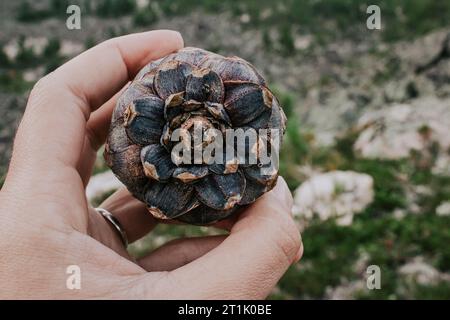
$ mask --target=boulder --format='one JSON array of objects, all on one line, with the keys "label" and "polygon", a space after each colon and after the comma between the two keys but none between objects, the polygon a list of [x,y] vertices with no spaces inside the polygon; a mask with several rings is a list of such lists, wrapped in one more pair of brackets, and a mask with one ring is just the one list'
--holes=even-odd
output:
[{"label": "boulder", "polygon": [[408,157],[412,151],[423,151],[433,143],[437,142],[444,155],[450,147],[450,99],[440,99],[433,97],[427,97],[414,100],[411,104],[395,104],[385,109],[368,112],[361,117],[358,122],[357,127],[361,132],[354,145],[355,152],[365,158],[394,159],[399,159]]},{"label": "boulder", "polygon": [[370,175],[349,171],[332,171],[314,176],[306,181],[297,188],[294,193],[294,199],[293,214],[302,220],[310,220],[316,215],[322,220],[326,220],[330,218],[336,218],[336,222],[341,225],[348,225],[352,223],[354,214],[358,213],[365,209],[372,201],[374,196],[373,183],[373,179]]}]

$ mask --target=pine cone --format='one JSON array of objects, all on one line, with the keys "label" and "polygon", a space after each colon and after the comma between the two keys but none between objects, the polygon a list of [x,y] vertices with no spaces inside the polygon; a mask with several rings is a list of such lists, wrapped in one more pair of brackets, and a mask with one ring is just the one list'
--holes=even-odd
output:
[{"label": "pine cone", "polygon": [[[104,153],[107,164],[134,196],[146,204],[151,214],[158,218],[173,219],[193,224],[207,224],[226,218],[238,209],[253,202],[260,196],[274,187],[278,174],[278,163],[261,161],[262,151],[278,158],[278,149],[266,142],[274,140],[272,130],[264,140],[260,135],[254,144],[245,139],[245,159],[234,154],[218,155],[217,151],[212,152],[211,156],[224,161],[212,161],[206,157],[195,158],[195,148],[200,143],[187,138],[182,133],[193,133],[194,129],[199,129],[204,134],[211,131],[225,133],[231,129],[279,129],[279,144],[285,128],[286,118],[277,100],[266,86],[265,81],[250,63],[237,57],[224,57],[198,48],[186,48],[151,63],[144,67],[120,97],[113,113],[111,126]],[[188,149],[188,161],[174,152],[177,142],[173,141],[176,130],[182,132],[179,143]],[[213,142],[217,142],[217,136],[207,136],[200,142],[203,151]],[[232,150],[238,149],[235,141],[228,141],[223,135],[223,150],[232,143]],[[246,161],[251,154],[256,158],[256,162]]]}]

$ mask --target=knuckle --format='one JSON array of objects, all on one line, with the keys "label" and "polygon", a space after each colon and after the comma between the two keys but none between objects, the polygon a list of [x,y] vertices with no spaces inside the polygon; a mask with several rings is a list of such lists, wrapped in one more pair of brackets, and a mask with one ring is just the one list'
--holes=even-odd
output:
[{"label": "knuckle", "polygon": [[[68,98],[73,99],[75,104],[80,108],[87,120],[88,119],[89,113],[86,106],[88,105],[84,95],[79,86],[73,84],[64,77],[64,74],[57,69],[38,80],[33,87],[30,93],[27,105],[27,110],[38,108],[39,110],[43,108],[54,108],[55,96],[59,99]],[[54,95],[57,91],[58,95]]]},{"label": "knuckle", "polygon": [[34,85],[31,91],[30,95],[33,96],[42,92],[53,86],[53,73],[50,73],[46,75],[38,80]]},{"label": "knuckle", "polygon": [[30,93],[28,101],[27,108],[42,106],[47,105],[44,103],[42,103],[44,99],[46,99],[48,95],[48,92],[52,92],[55,86],[55,82],[53,78],[53,73],[50,73],[38,80],[34,85]]}]

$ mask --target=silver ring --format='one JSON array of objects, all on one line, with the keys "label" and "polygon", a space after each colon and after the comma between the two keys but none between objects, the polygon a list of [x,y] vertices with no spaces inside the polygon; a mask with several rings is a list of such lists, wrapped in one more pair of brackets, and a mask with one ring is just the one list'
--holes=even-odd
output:
[{"label": "silver ring", "polygon": [[104,219],[112,225],[114,229],[117,233],[122,242],[125,247],[125,249],[128,245],[128,239],[126,234],[120,222],[108,211],[102,208],[95,208],[95,209],[99,214],[103,216]]}]

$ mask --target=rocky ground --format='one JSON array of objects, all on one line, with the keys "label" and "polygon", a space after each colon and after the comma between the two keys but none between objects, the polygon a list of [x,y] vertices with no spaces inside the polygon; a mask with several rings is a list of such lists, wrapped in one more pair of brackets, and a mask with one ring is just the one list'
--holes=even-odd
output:
[{"label": "rocky ground", "polygon": [[[22,8],[19,3],[2,1],[0,14],[0,175],[6,172],[15,130],[23,112],[29,90],[35,81],[64,61],[96,43],[113,36],[152,28],[170,28],[182,31],[186,45],[202,47],[222,54],[238,55],[252,62],[265,76],[281,101],[289,120],[285,143],[281,156],[281,170],[293,191],[295,199],[294,214],[302,231],[306,250],[303,262],[291,268],[273,293],[271,298],[450,298],[450,232],[450,28],[441,26],[419,35],[401,37],[395,41],[387,41],[383,34],[366,30],[363,23],[357,24],[351,37],[330,22],[337,36],[323,40],[320,33],[299,27],[287,35],[270,20],[275,11],[266,8],[259,11],[259,19],[267,22],[267,26],[252,25],[254,14],[245,11],[223,10],[218,13],[194,8],[181,14],[165,15],[163,9],[151,1],[138,1],[130,13],[107,17],[91,13],[82,18],[82,30],[68,31],[64,20],[54,13],[28,21],[18,21]],[[218,232],[206,228],[171,226],[160,226],[150,235],[134,244],[130,250],[136,255],[141,255],[172,238]],[[99,157],[94,176],[88,189],[88,196],[95,205],[119,185]],[[368,290],[366,284],[366,267],[373,264],[380,266],[382,273],[382,290]],[[149,6],[155,19],[141,23],[135,21]],[[34,10],[48,7],[48,1],[35,1]]]}]

